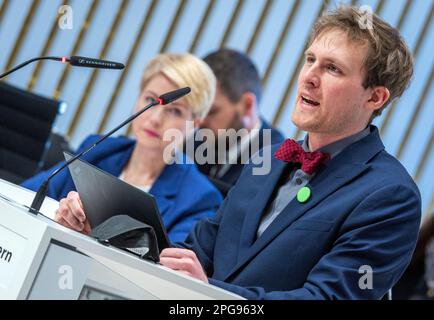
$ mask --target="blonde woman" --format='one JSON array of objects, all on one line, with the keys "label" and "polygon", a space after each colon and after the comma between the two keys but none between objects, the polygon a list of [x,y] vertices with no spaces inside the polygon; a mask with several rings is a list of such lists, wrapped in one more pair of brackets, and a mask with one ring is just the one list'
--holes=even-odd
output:
[{"label": "blonde woman", "polygon": [[[193,164],[169,164],[163,155],[172,154],[166,148],[174,148],[174,142],[163,139],[164,133],[170,129],[175,129],[182,133],[184,137],[192,133],[187,131],[186,121],[193,121],[196,127],[209,111],[215,95],[216,81],[211,69],[201,60],[190,54],[160,54],[150,61],[144,70],[138,98],[135,105],[135,111],[139,110],[161,94],[187,86],[191,88],[190,94],[168,105],[151,108],[133,121],[132,126],[135,139],[123,137],[110,138],[101,143],[97,148],[82,158],[88,162],[128,183],[151,193],[155,197],[171,242],[183,241],[193,226],[200,218],[212,216],[222,201],[220,194],[206,178],[202,176]],[[60,224],[89,235],[91,229],[78,194],[75,190],[69,171],[65,170],[51,180],[48,192],[48,196],[61,201],[55,217]],[[24,187],[36,190],[49,174],[55,169],[58,165],[33,177],[23,183]],[[100,137],[93,134],[83,142],[77,152],[87,148]]]}]

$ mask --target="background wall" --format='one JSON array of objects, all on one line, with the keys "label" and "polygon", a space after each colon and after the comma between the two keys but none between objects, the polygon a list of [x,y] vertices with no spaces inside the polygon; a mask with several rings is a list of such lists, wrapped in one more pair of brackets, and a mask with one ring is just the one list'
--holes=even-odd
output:
[{"label": "background wall", "polygon": [[[340,2],[370,6],[386,20],[399,29],[415,55],[415,74],[413,82],[403,97],[374,122],[380,127],[387,150],[399,158],[417,182],[422,193],[424,214],[434,210],[434,95],[433,84],[434,62],[434,25],[433,20],[434,0],[364,0],[360,1],[284,0],[0,0],[0,70],[4,71],[32,57],[46,55],[82,55],[124,62],[128,67],[122,72],[76,68],[72,69],[54,62],[43,62],[29,66],[10,76],[7,82],[46,96],[51,96],[66,102],[69,108],[58,119],[55,130],[70,137],[72,146],[76,147],[87,134],[95,132],[106,132],[131,113],[136,97],[142,70],[147,61],[158,52],[182,52],[189,51],[201,56],[220,47],[225,46],[247,52],[255,61],[263,78],[264,92],[260,108],[264,117],[278,127],[288,136],[299,138],[304,134],[295,128],[290,119],[296,88],[297,73],[303,61],[303,53],[312,24],[324,9],[336,7]],[[65,3],[72,8],[72,29],[62,29],[57,25],[60,15],[57,10]]]}]

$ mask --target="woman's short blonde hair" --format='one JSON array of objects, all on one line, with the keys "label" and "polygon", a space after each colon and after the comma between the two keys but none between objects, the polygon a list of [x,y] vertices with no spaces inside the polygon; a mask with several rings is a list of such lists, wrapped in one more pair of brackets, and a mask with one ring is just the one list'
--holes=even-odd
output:
[{"label": "woman's short blonde hair", "polygon": [[142,77],[140,89],[142,91],[153,77],[158,74],[163,74],[176,85],[180,87],[191,87],[191,92],[185,98],[192,110],[194,119],[202,119],[206,116],[210,109],[214,100],[216,88],[216,79],[210,67],[202,60],[191,54],[179,54],[166,53],[159,54],[152,59],[146,66]]}]

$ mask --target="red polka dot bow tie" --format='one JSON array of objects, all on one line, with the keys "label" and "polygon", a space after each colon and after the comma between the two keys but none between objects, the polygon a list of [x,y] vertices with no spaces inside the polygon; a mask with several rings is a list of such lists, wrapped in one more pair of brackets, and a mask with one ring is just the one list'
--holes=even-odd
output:
[{"label": "red polka dot bow tie", "polygon": [[305,152],[301,146],[297,142],[292,139],[286,139],[275,153],[274,156],[279,160],[291,163],[297,163],[301,164],[301,170],[310,175],[314,174],[318,169],[330,159],[330,154],[318,151],[312,152]]}]

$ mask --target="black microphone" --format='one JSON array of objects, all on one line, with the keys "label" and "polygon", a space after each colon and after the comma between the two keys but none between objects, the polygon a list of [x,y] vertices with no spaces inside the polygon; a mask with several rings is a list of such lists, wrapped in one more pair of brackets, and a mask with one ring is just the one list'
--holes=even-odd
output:
[{"label": "black microphone", "polygon": [[70,58],[64,57],[46,56],[44,57],[38,57],[28,60],[23,63],[4,73],[0,75],[0,79],[1,79],[14,72],[33,62],[40,60],[48,60],[59,61],[63,63],[69,62],[72,66],[87,67],[95,68],[114,69],[123,69],[125,66],[121,63],[90,58],[77,56],[71,56]]},{"label": "black microphone", "polygon": [[188,87],[183,88],[179,89],[161,95],[158,99],[153,101],[142,109],[128,118],[116,127],[104,135],[94,143],[87,149],[78,154],[71,158],[67,161],[61,166],[52,173],[50,175],[42,184],[37,191],[35,196],[28,211],[36,215],[38,214],[47,193],[48,185],[50,180],[66,167],[77,159],[86,154],[99,144],[101,142],[118,130],[136,118],[144,112],[154,106],[159,105],[164,105],[174,101],[189,93],[192,90]]},{"label": "black microphone", "polygon": [[125,67],[124,64],[117,62],[103,60],[91,58],[80,56],[71,56],[70,58],[65,61],[68,61],[71,65],[75,66],[84,67],[101,68],[106,69],[122,69]]},{"label": "black microphone", "polygon": [[169,104],[170,103],[174,101],[191,92],[191,89],[188,87],[184,87],[186,88],[183,88],[166,93],[160,96],[159,99],[161,99],[160,103],[163,105]]}]

